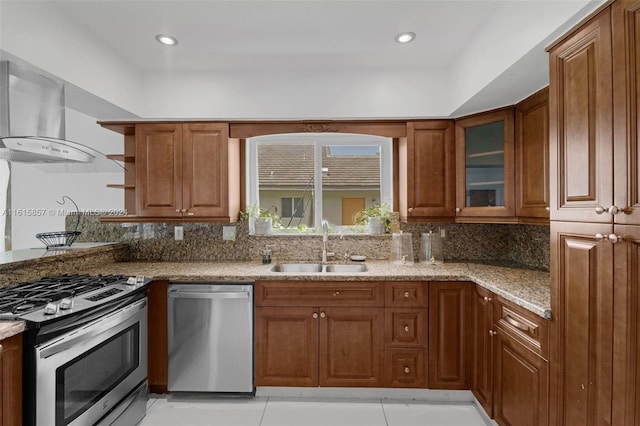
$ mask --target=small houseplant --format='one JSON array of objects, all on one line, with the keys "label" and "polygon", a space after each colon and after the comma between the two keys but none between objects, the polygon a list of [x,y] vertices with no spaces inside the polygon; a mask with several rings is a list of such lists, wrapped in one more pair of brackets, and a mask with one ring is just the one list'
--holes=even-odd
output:
[{"label": "small houseplant", "polygon": [[354,219],[356,224],[366,225],[367,232],[374,234],[383,234],[390,228],[391,220],[391,212],[388,204],[384,203],[383,204],[363,209],[355,214]]},{"label": "small houseplant", "polygon": [[250,205],[246,211],[240,213],[240,217],[243,221],[248,219],[250,233],[258,235],[264,235],[273,233],[273,227],[279,225],[280,219],[277,213],[277,208],[273,206],[266,210],[261,208],[257,205]]}]

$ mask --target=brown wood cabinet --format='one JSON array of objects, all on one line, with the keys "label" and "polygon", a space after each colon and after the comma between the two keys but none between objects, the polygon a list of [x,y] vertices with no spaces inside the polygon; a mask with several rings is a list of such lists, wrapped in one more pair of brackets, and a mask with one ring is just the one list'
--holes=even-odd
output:
[{"label": "brown wood cabinet", "polygon": [[11,337],[0,341],[0,417],[2,426],[22,426],[22,333]]},{"label": "brown wood cabinet", "polygon": [[640,425],[640,389],[638,331],[638,237],[640,188],[638,178],[638,79],[640,72],[638,61],[640,1],[617,0],[602,7],[588,20],[550,48],[550,144],[552,220],[551,233],[552,335],[551,360],[551,422],[557,425],[580,425],[603,424],[634,426]]},{"label": "brown wood cabinet", "polygon": [[528,221],[539,222],[535,219],[549,219],[549,163],[548,90],[547,87],[517,104],[515,108],[515,160],[516,214],[520,221]]},{"label": "brown wood cabinet", "polygon": [[200,221],[226,222],[237,221],[240,207],[240,142],[236,139],[229,139],[229,123],[183,122],[160,123],[149,123],[131,123],[127,126],[118,126],[102,123],[106,127],[125,133],[125,156],[113,156],[125,161],[125,185],[111,185],[125,189],[125,204],[128,214],[120,217],[103,217],[104,221]]},{"label": "brown wood cabinet", "polygon": [[385,383],[386,387],[427,388],[427,356],[428,334],[428,282],[386,282],[385,287],[385,362],[386,366]]},{"label": "brown wood cabinet", "polygon": [[429,349],[428,388],[433,389],[470,389],[471,381],[471,369],[472,335],[470,327],[472,311],[472,292],[475,284],[468,282],[429,282]]},{"label": "brown wood cabinet", "polygon": [[500,426],[545,426],[549,424],[548,371],[548,362],[529,349],[506,330],[497,325],[494,331],[495,356],[494,361],[495,374],[494,389],[494,419]]},{"label": "brown wood cabinet", "polygon": [[490,417],[493,418],[493,381],[494,361],[493,357],[494,313],[493,293],[481,287],[476,285],[473,297],[473,345],[472,378],[471,390],[478,401]]},{"label": "brown wood cabinet", "polygon": [[605,224],[565,223],[551,222],[551,244],[552,304],[554,337],[551,349],[551,403],[552,422],[561,425],[580,425],[611,424],[612,407],[613,313],[613,247],[609,241],[602,241],[599,237],[608,233],[610,226]]},{"label": "brown wood cabinet", "polygon": [[550,50],[550,86],[549,93],[551,186],[554,190],[551,199],[551,219],[566,221],[611,222],[611,215],[606,211],[613,203],[612,76],[611,35],[611,16],[608,7]]},{"label": "brown wood cabinet", "polygon": [[381,387],[384,381],[384,282],[327,282],[265,281],[256,283],[255,301],[256,305],[256,386],[312,386]]},{"label": "brown wood cabinet", "polygon": [[490,218],[498,218],[515,217],[515,202],[514,145],[514,108],[506,108],[460,119],[455,121],[456,153],[456,220],[478,221],[477,217],[484,217],[483,221],[490,221]]},{"label": "brown wood cabinet", "polygon": [[400,144],[399,155],[400,177],[400,210],[401,218],[408,221],[441,220],[451,220],[455,215],[455,182],[456,176],[455,153],[455,137],[453,121],[447,120],[433,120],[431,121],[413,121],[407,122],[407,139]]}]

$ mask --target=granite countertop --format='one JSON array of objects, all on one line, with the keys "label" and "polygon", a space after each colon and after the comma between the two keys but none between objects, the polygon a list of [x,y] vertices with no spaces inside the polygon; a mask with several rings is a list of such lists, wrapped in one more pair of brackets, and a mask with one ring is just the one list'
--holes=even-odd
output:
[{"label": "granite countertop", "polygon": [[447,263],[435,265],[416,263],[412,265],[395,265],[387,261],[366,261],[369,271],[362,273],[339,274],[335,273],[278,273],[270,270],[273,265],[264,265],[254,262],[120,262],[106,264],[88,269],[80,273],[142,275],[155,279],[164,279],[172,281],[233,281],[278,280],[329,281],[373,281],[377,280],[412,281],[471,281],[544,318],[551,319],[550,302],[550,276],[548,272],[501,266],[472,263]]},{"label": "granite countertop", "polygon": [[0,321],[0,341],[14,336],[18,334],[23,332],[25,328],[25,323],[22,321]]}]

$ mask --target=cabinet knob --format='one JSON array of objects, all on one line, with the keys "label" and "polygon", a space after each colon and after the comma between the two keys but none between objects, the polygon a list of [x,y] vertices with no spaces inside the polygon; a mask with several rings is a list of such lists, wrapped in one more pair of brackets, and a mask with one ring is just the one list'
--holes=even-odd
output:
[{"label": "cabinet knob", "polygon": [[604,240],[604,235],[599,233],[595,234],[595,239],[596,241],[600,241]]},{"label": "cabinet knob", "polygon": [[489,334],[492,338],[493,337],[497,335],[497,332],[492,330],[489,330]]},{"label": "cabinet knob", "polygon": [[462,209],[458,207],[459,208],[455,208],[455,212],[457,213],[461,212]]},{"label": "cabinet knob", "polygon": [[548,212],[550,211],[550,207],[548,206],[544,208],[546,209],[545,210]]},{"label": "cabinet knob", "polygon": [[321,318],[325,318],[326,316],[325,312],[321,312],[320,315]]},{"label": "cabinet knob", "polygon": [[181,210],[182,213],[186,213],[187,211],[188,210],[184,208],[182,209]]},{"label": "cabinet knob", "polygon": [[595,207],[595,213],[599,215],[603,214],[603,213],[608,210],[606,209],[602,206],[599,206]]},{"label": "cabinet knob", "polygon": [[404,369],[405,374],[409,374],[410,372],[410,368],[407,366],[405,366]]},{"label": "cabinet knob", "polygon": [[408,325],[405,325],[404,330],[405,332],[409,332],[410,329]]},{"label": "cabinet knob", "polygon": [[411,213],[415,210],[414,209],[413,207],[409,208],[408,207],[408,212]]},{"label": "cabinet knob", "polygon": [[490,297],[484,296],[483,299],[485,302],[488,302],[492,300],[492,298]]},{"label": "cabinet knob", "polygon": [[316,319],[318,318],[318,313],[314,312],[312,316],[315,320]]},{"label": "cabinet knob", "polygon": [[341,294],[340,293],[339,291],[335,291],[333,294],[333,296],[337,296]]},{"label": "cabinet knob", "polygon": [[182,211],[180,209],[176,209],[176,213],[180,213]]},{"label": "cabinet knob", "polygon": [[404,297],[407,298],[410,296],[410,293],[407,291],[404,292]]},{"label": "cabinet knob", "polygon": [[610,213],[613,217],[614,216],[620,213],[624,213],[624,209],[618,208],[617,206],[613,205],[608,209],[609,215]]},{"label": "cabinet knob", "polygon": [[608,237],[609,241],[614,244],[615,244],[623,240],[623,237],[619,236],[615,234],[610,234]]}]

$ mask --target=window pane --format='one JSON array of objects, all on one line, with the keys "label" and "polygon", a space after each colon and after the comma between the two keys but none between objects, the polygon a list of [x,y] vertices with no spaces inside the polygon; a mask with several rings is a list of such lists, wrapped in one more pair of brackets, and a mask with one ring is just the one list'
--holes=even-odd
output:
[{"label": "window pane", "polygon": [[334,225],[350,226],[354,224],[353,217],[360,210],[380,204],[380,182],[381,150],[379,145],[323,145],[322,150],[322,175],[323,217]]},{"label": "window pane", "polygon": [[314,227],[313,195],[314,191],[314,147],[313,143],[293,142],[261,142],[257,144],[258,166],[258,184],[260,208],[278,214],[281,218],[281,223],[284,228]]}]

